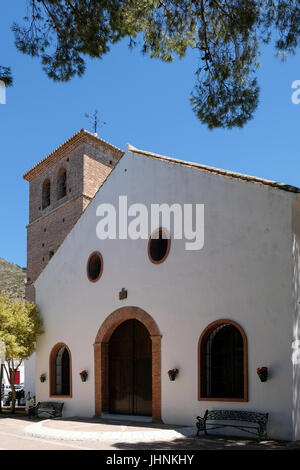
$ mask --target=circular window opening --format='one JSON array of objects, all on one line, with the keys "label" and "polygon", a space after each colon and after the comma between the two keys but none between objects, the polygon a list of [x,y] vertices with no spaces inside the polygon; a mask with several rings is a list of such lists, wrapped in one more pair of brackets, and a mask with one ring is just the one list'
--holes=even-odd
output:
[{"label": "circular window opening", "polygon": [[101,254],[99,252],[95,252],[90,255],[90,256],[88,260],[87,267],[87,274],[88,278],[91,282],[95,282],[99,280],[102,274],[103,268],[103,262]]},{"label": "circular window opening", "polygon": [[170,247],[170,236],[166,229],[159,228],[152,234],[149,240],[148,247],[148,254],[149,258],[152,263],[157,264],[162,263],[167,257],[169,253]]}]

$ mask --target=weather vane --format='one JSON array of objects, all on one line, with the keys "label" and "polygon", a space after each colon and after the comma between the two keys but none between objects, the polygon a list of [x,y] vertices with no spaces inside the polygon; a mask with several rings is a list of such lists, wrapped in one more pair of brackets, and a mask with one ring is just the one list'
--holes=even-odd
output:
[{"label": "weather vane", "polygon": [[97,134],[98,127],[100,130],[104,125],[108,124],[105,122],[100,120],[98,114],[98,110],[96,109],[92,115],[86,113],[85,116],[88,120],[89,118],[90,123],[93,127],[95,135],[96,134]]}]

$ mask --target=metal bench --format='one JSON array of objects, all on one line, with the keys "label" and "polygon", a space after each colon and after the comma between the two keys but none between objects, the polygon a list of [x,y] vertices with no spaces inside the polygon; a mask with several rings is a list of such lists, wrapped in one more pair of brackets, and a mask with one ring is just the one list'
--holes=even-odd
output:
[{"label": "metal bench", "polygon": [[28,414],[30,417],[32,416],[40,418],[47,418],[45,419],[53,418],[62,417],[62,411],[64,404],[63,402],[38,402],[36,406],[30,407],[29,406]]},{"label": "metal bench", "polygon": [[[212,411],[206,410],[204,417],[198,416],[196,424],[197,430],[197,437],[202,430],[206,436],[208,429],[215,429],[227,427],[237,428],[238,429],[258,436],[260,441],[267,439],[267,431],[268,413],[253,412],[249,411],[225,410],[216,410]],[[229,421],[240,422],[238,423],[231,424],[221,423],[224,421]],[[208,421],[216,421],[216,423],[208,423]],[[253,423],[250,425],[242,423]]]}]

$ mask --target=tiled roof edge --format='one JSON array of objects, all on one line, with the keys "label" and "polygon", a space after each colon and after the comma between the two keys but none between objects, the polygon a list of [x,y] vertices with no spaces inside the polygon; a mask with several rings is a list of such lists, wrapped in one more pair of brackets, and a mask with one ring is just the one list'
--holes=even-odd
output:
[{"label": "tiled roof edge", "polygon": [[103,145],[120,154],[120,156],[124,153],[122,150],[100,138],[96,135],[91,133],[84,129],[82,129],[76,133],[55,149],[35,165],[23,175],[23,178],[28,181],[31,181],[34,176],[39,173],[39,169],[48,161],[54,159],[59,159],[60,153],[62,157],[66,152],[69,145],[86,137],[91,139],[95,139],[95,143],[96,142]]},{"label": "tiled roof edge", "polygon": [[209,172],[215,174],[219,174],[228,177],[238,179],[243,181],[262,184],[268,186],[274,187],[278,189],[290,192],[296,193],[300,193],[300,188],[285,184],[253,176],[242,174],[235,172],[217,168],[192,162],[182,160],[175,158],[168,157],[158,154],[138,149],[134,147],[127,143],[126,149],[131,152],[137,154],[164,161],[170,163],[176,164],[187,167],[194,168],[200,170]]}]

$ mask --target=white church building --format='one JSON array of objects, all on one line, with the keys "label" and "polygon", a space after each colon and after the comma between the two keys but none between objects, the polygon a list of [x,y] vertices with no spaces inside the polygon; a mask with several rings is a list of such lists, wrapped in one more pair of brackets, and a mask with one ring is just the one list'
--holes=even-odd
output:
[{"label": "white church building", "polygon": [[[94,417],[115,414],[151,416],[153,421],[172,424],[193,425],[198,415],[203,416],[206,410],[245,410],[269,413],[268,434],[271,438],[295,440],[300,438],[300,329],[299,321],[300,217],[300,189],[283,184],[166,157],[137,149],[128,145],[122,155],[34,283],[36,300],[44,321],[45,333],[37,340],[35,384],[37,401],[64,401],[64,416]],[[264,367],[268,370],[267,380],[261,381],[256,369]],[[61,163],[68,158],[67,148],[56,160]],[[178,369],[175,380],[171,380],[168,371]],[[160,218],[152,218],[156,210],[166,213]],[[45,174],[40,170],[40,192]],[[168,207],[171,215],[168,221]]]}]

